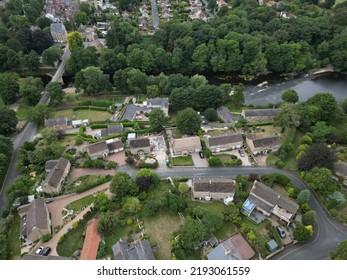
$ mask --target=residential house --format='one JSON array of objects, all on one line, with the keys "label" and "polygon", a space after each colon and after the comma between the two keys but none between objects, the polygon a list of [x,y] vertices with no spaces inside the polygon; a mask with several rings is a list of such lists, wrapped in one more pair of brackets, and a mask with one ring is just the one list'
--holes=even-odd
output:
[{"label": "residential house", "polygon": [[268,136],[258,137],[252,134],[251,134],[246,137],[246,142],[253,155],[264,154],[266,154],[272,151],[273,152],[277,151],[280,148],[281,144],[280,137],[276,135]]},{"label": "residential house", "polygon": [[134,241],[129,247],[126,241],[121,240],[116,243],[112,246],[112,250],[114,255],[114,259],[117,260],[155,260],[155,258],[150,244],[148,240],[144,239],[146,240],[138,240]]},{"label": "residential house", "polygon": [[145,137],[141,138],[133,139],[129,140],[130,151],[132,155],[141,154],[149,154],[151,150],[150,149],[150,142],[149,138],[146,138]]},{"label": "residential house", "polygon": [[280,16],[281,17],[285,19],[297,18],[296,17],[296,15],[295,14],[284,11],[281,11]]},{"label": "residential house", "polygon": [[165,114],[167,116],[168,116],[169,102],[168,98],[160,98],[156,97],[158,98],[149,99],[143,103],[144,105],[145,106],[149,108],[158,108],[162,110]]},{"label": "residential house", "polygon": [[340,160],[335,164],[334,171],[335,175],[343,179],[343,184],[347,186],[347,163]]},{"label": "residential house", "polygon": [[111,25],[107,22],[97,22],[97,26],[96,24],[97,29],[102,30],[108,30],[110,26]]},{"label": "residential house", "polygon": [[62,117],[64,118],[59,118],[45,119],[45,127],[48,128],[54,128],[56,130],[66,130],[64,129],[68,128],[68,121],[66,117]]},{"label": "residential house", "polygon": [[52,36],[54,42],[59,43],[66,43],[67,41],[67,32],[63,23],[59,22],[55,23],[51,23],[50,28],[50,32]]},{"label": "residential house", "polygon": [[213,152],[219,152],[227,150],[236,149],[241,148],[244,142],[243,139],[242,134],[238,133],[234,134],[231,134],[219,136],[215,136],[211,137],[209,136],[204,139],[206,139],[205,141],[208,148]]},{"label": "residential house", "polygon": [[44,199],[38,198],[33,201],[29,204],[18,207],[18,213],[20,217],[20,240],[27,242],[35,242],[40,239],[44,236],[51,233],[51,229],[48,209]]},{"label": "residential house", "polygon": [[42,185],[42,191],[46,193],[55,193],[60,192],[62,186],[70,170],[71,165],[69,160],[68,160],[64,158],[60,158],[59,160],[46,162],[45,167],[47,173],[48,171],[48,173]]},{"label": "residential house", "polygon": [[275,116],[279,113],[279,109],[250,109],[248,110],[242,110],[241,116],[243,116],[247,121],[252,122],[271,121],[273,120]]},{"label": "residential house", "polygon": [[123,132],[123,125],[121,124],[117,124],[119,125],[111,125],[106,128],[101,130],[101,137],[106,137],[112,134],[119,134]]},{"label": "residential house", "polygon": [[89,120],[87,119],[83,119],[85,120],[72,120],[71,123],[74,128],[82,126],[88,126],[89,124]]},{"label": "residential house", "polygon": [[96,159],[99,157],[104,157],[108,156],[109,152],[109,150],[106,141],[100,141],[102,142],[93,143],[86,147],[86,150],[88,154],[92,160]]},{"label": "residential house", "polygon": [[80,257],[80,260],[96,260],[99,244],[100,240],[100,236],[97,228],[99,221],[98,219],[94,218],[87,223],[87,227],[83,245]]},{"label": "residential house", "polygon": [[117,139],[108,139],[110,140],[106,140],[107,148],[108,146],[109,153],[116,153],[120,152],[124,150],[124,146],[121,140]]},{"label": "residential house", "polygon": [[98,37],[94,30],[94,27],[89,27],[82,25],[81,24],[78,30],[82,37],[84,41],[90,42],[93,41],[98,38]]},{"label": "residential house", "polygon": [[255,180],[254,183],[250,191],[250,193],[247,199],[243,204],[242,211],[245,215],[250,216],[254,210],[258,210],[264,215],[268,217],[272,214],[276,216],[281,220],[286,222],[288,224],[291,222],[297,211],[299,207],[297,203],[286,197],[264,184]]},{"label": "residential house", "polygon": [[192,195],[194,199],[205,200],[209,201],[212,199],[223,200],[226,204],[233,201],[234,196],[236,187],[236,182],[230,179],[216,178],[204,178],[200,179],[193,179],[192,188]]},{"label": "residential house", "polygon": [[190,136],[192,137],[187,137],[176,139],[172,139],[171,143],[173,155],[177,156],[180,155],[187,155],[192,154],[192,153],[201,151],[202,149],[200,138],[197,136]]},{"label": "residential house", "polygon": [[255,256],[255,252],[243,236],[239,233],[221,243],[209,253],[207,255],[208,260],[249,260]]}]

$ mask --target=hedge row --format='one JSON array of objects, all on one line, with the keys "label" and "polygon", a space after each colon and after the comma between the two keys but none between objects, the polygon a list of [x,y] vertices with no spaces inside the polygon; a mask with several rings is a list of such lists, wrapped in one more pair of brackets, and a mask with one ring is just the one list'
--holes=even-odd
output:
[{"label": "hedge row", "polygon": [[91,106],[77,106],[73,108],[73,111],[80,110],[91,110],[102,111],[106,111],[109,109],[105,107]]},{"label": "hedge row", "polygon": [[261,126],[272,125],[273,123],[273,121],[265,121],[263,122],[247,123],[246,126],[250,127],[257,126]]},{"label": "hedge row", "polygon": [[90,127],[92,129],[99,129],[106,128],[109,126],[106,124],[91,124]]},{"label": "hedge row", "polygon": [[108,100],[83,100],[78,102],[78,106],[91,106],[89,105],[100,107],[109,107],[113,105],[113,102]]}]

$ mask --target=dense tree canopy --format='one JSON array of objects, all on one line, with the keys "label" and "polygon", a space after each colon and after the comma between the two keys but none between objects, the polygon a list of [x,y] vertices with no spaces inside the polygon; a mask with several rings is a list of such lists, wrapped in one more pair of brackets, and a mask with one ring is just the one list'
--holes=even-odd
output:
[{"label": "dense tree canopy", "polygon": [[333,169],[334,163],[336,161],[336,157],[335,152],[327,147],[326,145],[322,144],[312,144],[314,145],[310,146],[303,156],[298,160],[298,166],[300,170],[307,171],[311,170],[315,166],[319,167],[323,167],[327,168],[331,170]]},{"label": "dense tree canopy", "polygon": [[113,194],[113,199],[118,202],[121,202],[124,197],[137,194],[139,190],[138,186],[135,184],[127,173],[119,172],[112,178],[112,180],[110,186],[110,190]]},{"label": "dense tree canopy", "polygon": [[18,120],[16,116],[16,112],[14,110],[6,108],[7,107],[0,107],[0,117],[1,115],[0,124],[0,134],[7,135],[16,130],[16,126],[18,122]]},{"label": "dense tree canopy", "polygon": [[196,111],[195,111],[191,108],[187,108],[183,110],[178,112],[176,120],[176,124],[178,129],[183,133],[191,135],[197,134],[197,133],[200,128],[201,123],[201,119],[200,115],[198,115]]},{"label": "dense tree canopy", "polygon": [[331,259],[336,260],[347,260],[347,240],[343,241],[338,245],[338,246],[337,250],[335,252],[331,252],[330,257],[331,255]]}]

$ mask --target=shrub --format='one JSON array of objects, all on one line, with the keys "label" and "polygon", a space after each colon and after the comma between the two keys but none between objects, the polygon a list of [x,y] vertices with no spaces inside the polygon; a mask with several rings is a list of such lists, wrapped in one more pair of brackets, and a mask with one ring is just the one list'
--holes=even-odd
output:
[{"label": "shrub", "polygon": [[208,160],[209,165],[212,167],[218,167],[223,165],[223,164],[220,158],[211,156]]},{"label": "shrub", "polygon": [[78,106],[87,106],[91,105],[91,101],[89,100],[83,100],[78,102]]},{"label": "shrub", "polygon": [[178,189],[181,194],[184,194],[188,192],[189,191],[189,187],[187,183],[180,183]]},{"label": "shrub", "polygon": [[311,210],[309,205],[306,203],[304,203],[300,205],[300,210],[304,213],[305,213]]},{"label": "shrub", "polygon": [[94,124],[90,125],[90,128],[93,129],[99,129],[106,128],[109,126],[106,124]]},{"label": "shrub", "polygon": [[281,169],[285,166],[284,162],[282,160],[278,160],[275,162],[275,166]]},{"label": "shrub", "polygon": [[90,111],[91,110],[100,111],[107,111],[107,108],[103,107],[93,106],[89,106]]},{"label": "shrub", "polygon": [[108,107],[112,106],[113,102],[108,100],[92,100],[91,103],[91,105],[99,107]]},{"label": "shrub", "polygon": [[83,139],[80,137],[76,137],[75,144],[77,146],[79,146],[83,144]]},{"label": "shrub", "polygon": [[89,107],[89,106],[77,106],[73,108],[73,111],[85,109],[87,109],[88,111]]},{"label": "shrub", "polygon": [[204,152],[207,159],[209,159],[212,155],[212,153],[210,149],[206,148]]},{"label": "shrub", "polygon": [[335,218],[338,216],[338,211],[334,208],[333,208],[329,210],[330,215]]},{"label": "shrub", "polygon": [[316,212],[312,210],[308,211],[302,216],[303,223],[306,225],[314,225],[316,222]]},{"label": "shrub", "polygon": [[106,167],[108,169],[115,169],[117,166],[118,165],[117,162],[112,161],[108,161],[110,162],[107,162]]},{"label": "shrub", "polygon": [[43,236],[42,239],[43,242],[48,242],[52,237],[52,235],[51,234],[47,234]]}]

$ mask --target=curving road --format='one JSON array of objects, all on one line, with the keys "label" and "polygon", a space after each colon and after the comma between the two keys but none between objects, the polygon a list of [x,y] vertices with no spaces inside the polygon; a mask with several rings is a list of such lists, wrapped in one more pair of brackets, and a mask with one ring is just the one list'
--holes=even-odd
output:
[{"label": "curving road", "polygon": [[[0,193],[0,214],[6,204],[6,190],[15,179],[19,176],[19,172],[15,168],[17,161],[19,153],[20,148],[23,144],[23,143],[27,141],[31,141],[36,133],[37,127],[37,123],[29,122],[26,126],[22,131],[22,132],[15,136],[13,140],[13,151],[11,159],[5,179],[2,187]],[[63,54],[61,63],[51,81],[60,81],[64,72],[67,59],[70,55],[70,50],[66,47]],[[43,94],[38,104],[43,104],[45,105],[49,104],[49,98],[44,94]],[[2,229],[2,224],[0,221],[0,232]]]},{"label": "curving road", "polygon": [[[339,223],[330,217],[318,201],[312,192],[309,202],[312,210],[316,211],[317,217],[317,224],[315,230],[315,234],[312,241],[305,245],[296,244],[286,249],[272,258],[272,259],[283,260],[320,260],[327,259],[330,252],[335,250],[341,241],[347,240],[347,227]],[[178,168],[176,167],[171,169],[158,169],[157,172],[159,176],[163,178],[170,177],[178,177],[182,176],[195,177],[233,177],[239,174],[242,175],[247,175],[251,173],[255,173],[260,175],[272,172],[277,172],[285,175],[289,177],[293,185],[301,189],[305,189],[306,187],[305,183],[294,173],[289,172],[271,167],[241,167],[207,168]],[[137,170],[125,166],[119,168],[119,171],[123,171],[128,173],[133,177],[137,171]]]}]

